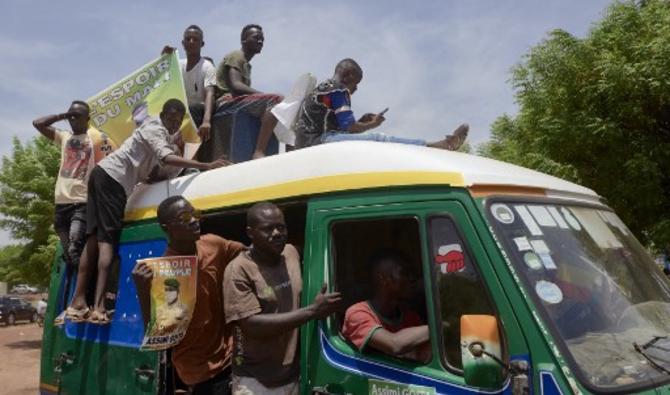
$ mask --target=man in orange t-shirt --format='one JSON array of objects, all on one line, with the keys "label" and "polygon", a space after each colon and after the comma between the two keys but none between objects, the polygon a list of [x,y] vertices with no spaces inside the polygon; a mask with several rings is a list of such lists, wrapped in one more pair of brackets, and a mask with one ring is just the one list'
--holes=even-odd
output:
[{"label": "man in orange t-shirt", "polygon": [[408,275],[406,268],[407,260],[400,252],[393,250],[381,250],[373,256],[370,265],[373,287],[373,295],[371,299],[354,304],[347,309],[342,330],[344,337],[351,341],[360,351],[365,352],[373,349],[392,356],[422,361],[426,361],[430,358],[429,335],[428,326],[424,324],[417,313],[403,306],[402,296],[409,290]]},{"label": "man in orange t-shirt", "polygon": [[[232,341],[231,332],[224,321],[223,298],[223,280],[224,270],[230,261],[247,248],[242,243],[227,240],[212,234],[201,235],[200,231],[199,214],[183,196],[174,196],[166,199],[158,206],[158,220],[168,237],[168,247],[163,256],[186,255],[197,255],[198,266],[196,303],[189,326],[183,339],[172,350],[172,361],[181,380],[190,387],[192,395],[212,394],[219,395],[230,395],[230,382],[232,351]],[[146,327],[150,314],[150,288],[153,272],[145,263],[138,263],[134,269],[133,274]]]}]

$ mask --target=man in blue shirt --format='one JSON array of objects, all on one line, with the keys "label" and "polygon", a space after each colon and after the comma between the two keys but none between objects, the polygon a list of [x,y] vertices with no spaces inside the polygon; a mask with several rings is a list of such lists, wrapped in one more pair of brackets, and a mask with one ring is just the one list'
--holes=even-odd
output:
[{"label": "man in blue shirt", "polygon": [[357,121],[351,109],[351,96],[356,90],[363,77],[363,72],[361,68],[353,59],[347,58],[338,63],[332,78],[321,83],[304,100],[296,126],[296,148],[303,148],[322,143],[357,140],[389,142],[428,146],[442,149],[457,150],[463,143],[470,127],[466,124],[460,125],[453,133],[442,140],[430,143],[423,140],[394,137],[379,133],[362,133],[380,126],[385,120],[383,113],[376,114],[366,113]]}]

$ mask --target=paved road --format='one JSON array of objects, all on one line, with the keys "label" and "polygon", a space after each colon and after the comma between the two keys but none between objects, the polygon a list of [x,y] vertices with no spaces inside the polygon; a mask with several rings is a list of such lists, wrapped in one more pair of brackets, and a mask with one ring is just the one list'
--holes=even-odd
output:
[{"label": "paved road", "polygon": [[0,383],[1,387],[0,392],[5,395],[34,395],[38,393],[39,381],[40,352],[42,341],[42,328],[33,323],[20,323],[14,326],[6,326],[0,323]]}]

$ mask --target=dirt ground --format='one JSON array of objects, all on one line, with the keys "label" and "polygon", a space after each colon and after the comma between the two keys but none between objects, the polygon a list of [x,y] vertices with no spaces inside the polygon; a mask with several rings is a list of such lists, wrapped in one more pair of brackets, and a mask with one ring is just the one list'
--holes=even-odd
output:
[{"label": "dirt ground", "polygon": [[42,328],[35,323],[20,322],[14,326],[7,326],[0,323],[0,381],[2,388],[0,392],[6,395],[34,395],[39,393],[40,350],[42,343]]}]

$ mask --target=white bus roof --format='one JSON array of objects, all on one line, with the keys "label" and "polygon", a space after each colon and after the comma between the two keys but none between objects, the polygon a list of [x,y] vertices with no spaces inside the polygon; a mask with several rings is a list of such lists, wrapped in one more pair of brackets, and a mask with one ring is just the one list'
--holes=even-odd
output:
[{"label": "white bus roof", "polygon": [[595,202],[599,201],[598,195],[592,190],[558,178],[511,164],[473,155],[424,147],[390,143],[366,142],[337,142],[271,156],[151,185],[140,185],[129,199],[126,209],[126,220],[136,220],[155,216],[157,206],[167,196],[182,195],[191,201],[197,208],[204,209],[233,206],[267,200],[272,200],[340,191],[390,186],[431,185],[446,185],[474,189],[481,188],[493,191],[497,188],[502,191],[512,188],[540,191],[543,195]]}]

